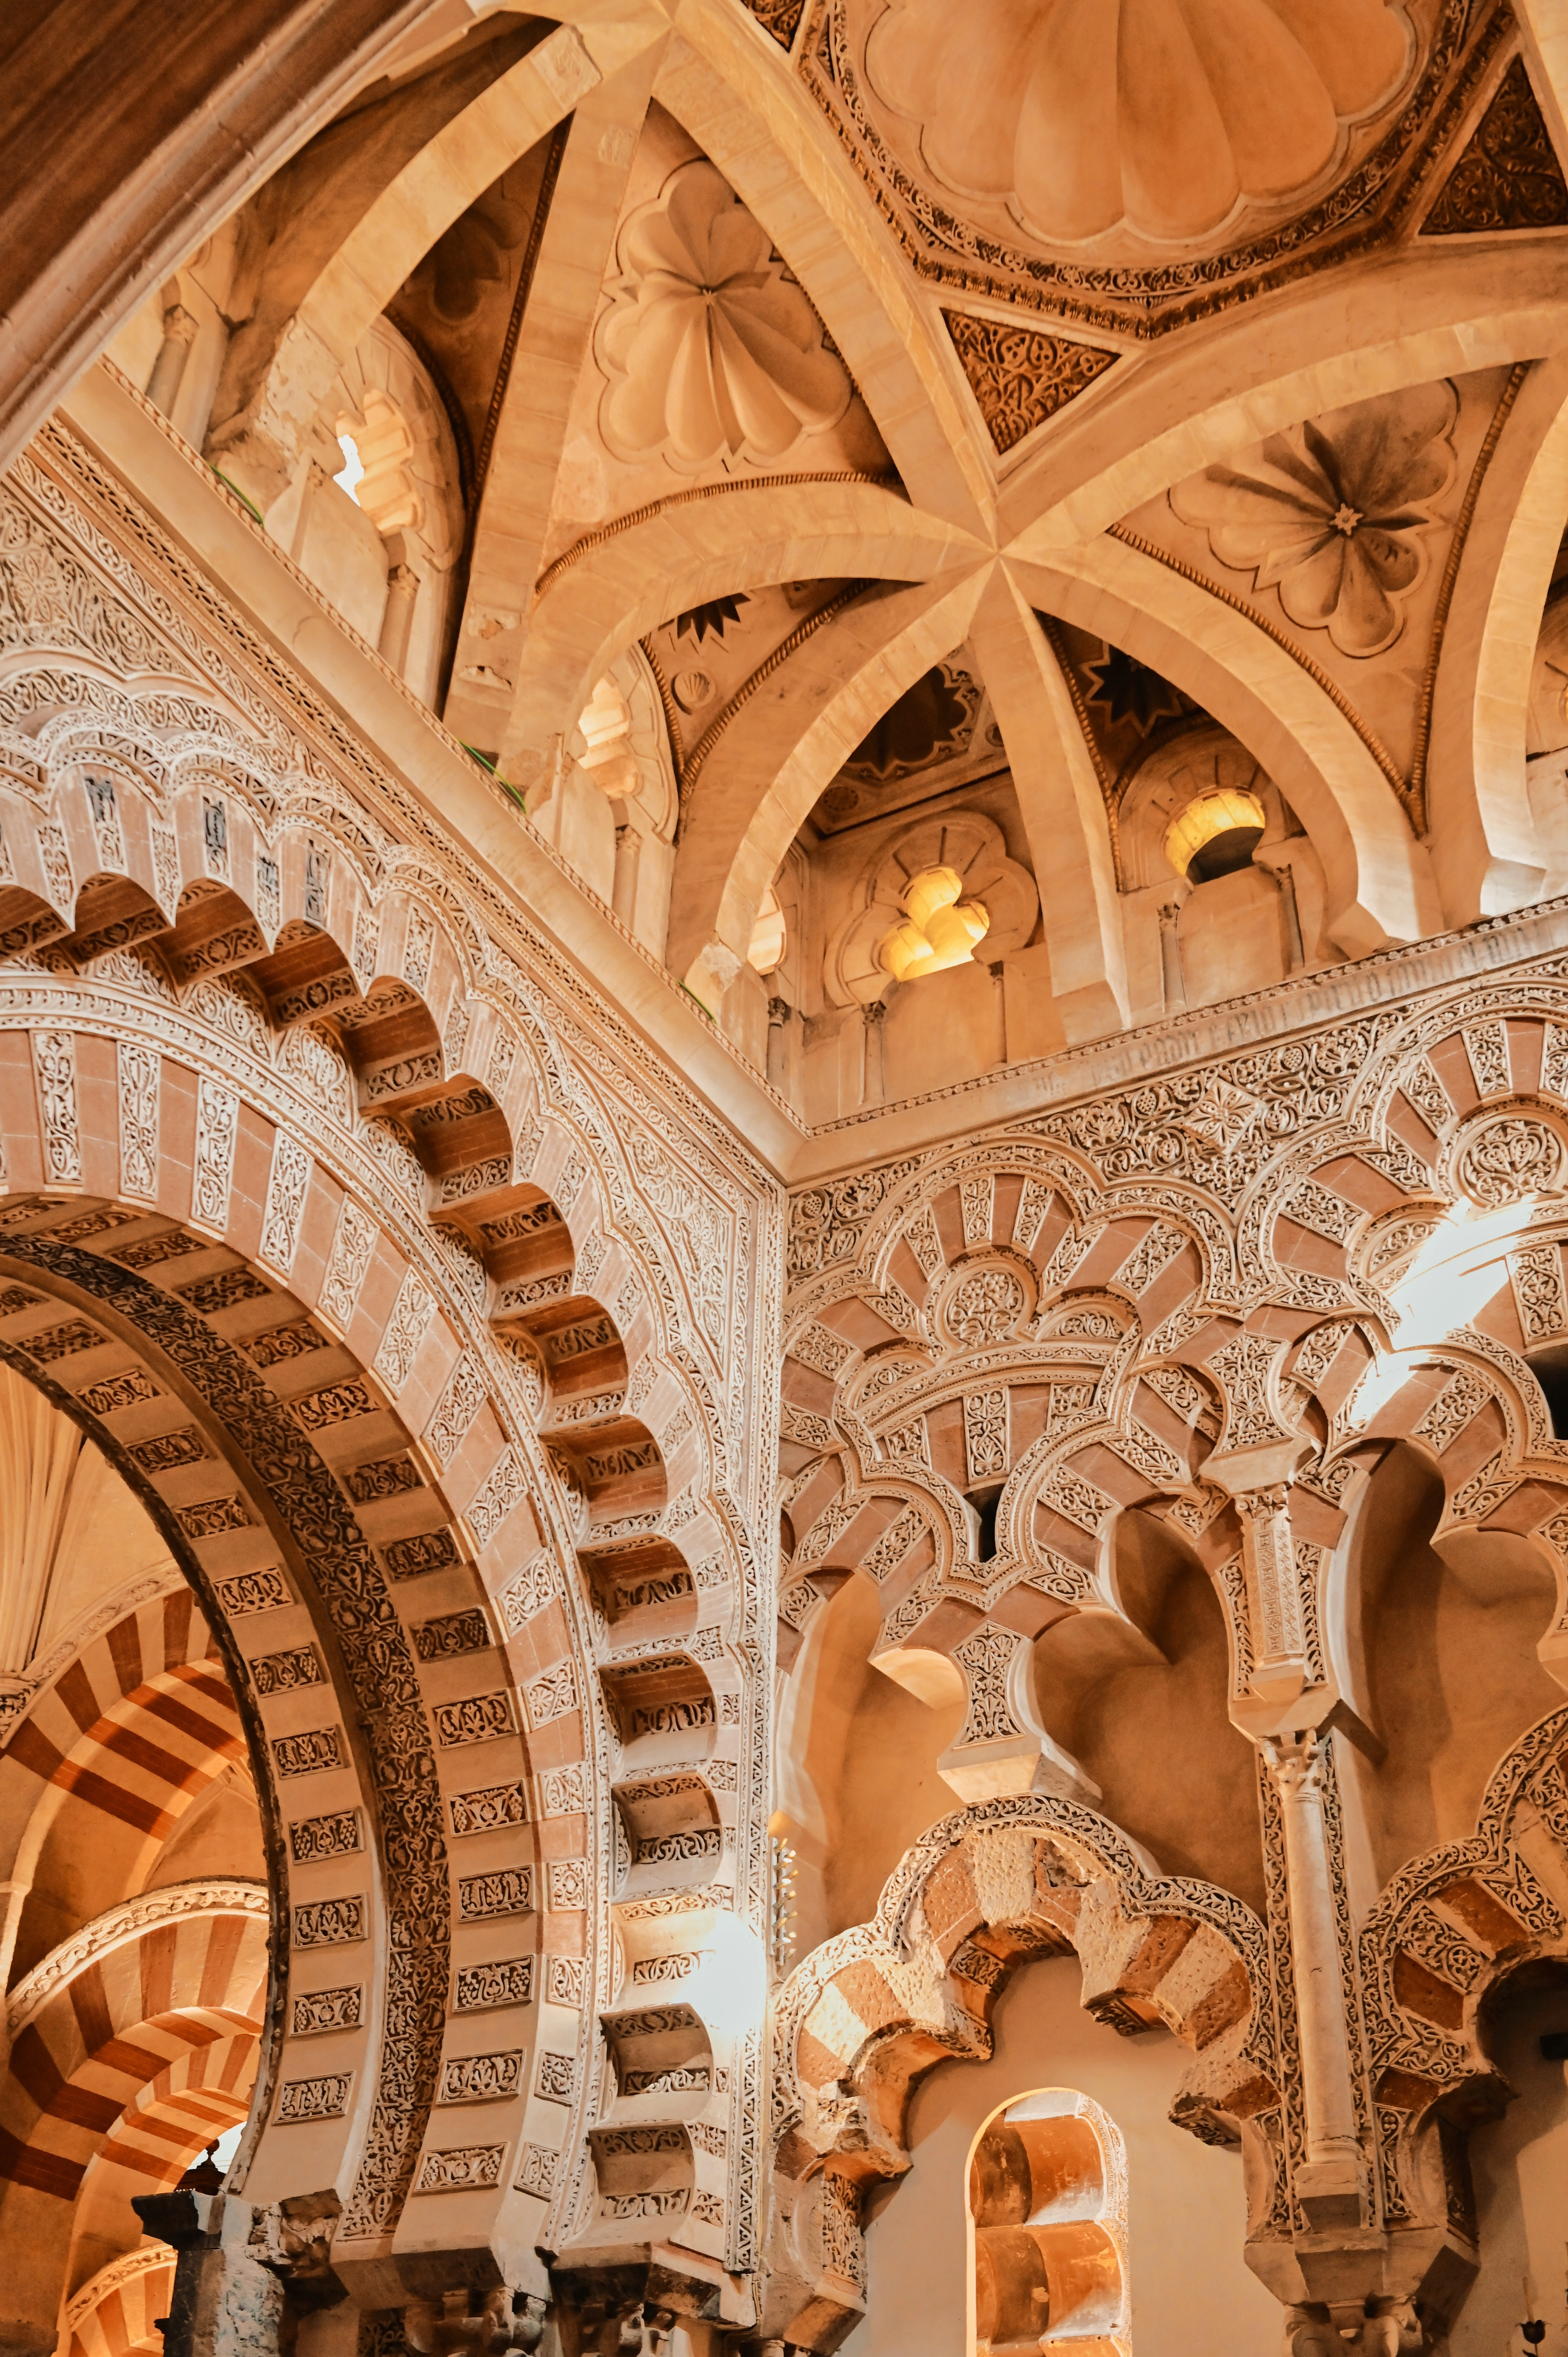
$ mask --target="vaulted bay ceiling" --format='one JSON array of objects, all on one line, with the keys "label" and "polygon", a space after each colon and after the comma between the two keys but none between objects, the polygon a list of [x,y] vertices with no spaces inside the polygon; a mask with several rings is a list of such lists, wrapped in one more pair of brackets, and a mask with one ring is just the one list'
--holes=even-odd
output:
[{"label": "vaulted bay ceiling", "polygon": [[810,1125],[963,1082],[1522,906],[1568,879],[1568,836],[1522,772],[1562,750],[1554,614],[1566,393],[1552,310],[1568,221],[1552,53],[1493,0],[986,0],[959,16],[921,0],[693,0],[675,12],[628,5],[541,19],[499,6],[403,41],[122,333],[113,351],[314,582],[489,775],[512,823],[540,837]]},{"label": "vaulted bay ceiling", "polygon": [[[40,155],[27,251],[0,236],[0,424],[16,426],[0,522],[0,2352],[93,2357],[225,2354],[502,2355],[867,2357],[1186,2343],[1326,2357],[1498,2349],[1553,2266],[1549,2199],[1500,2223],[1511,2168],[1550,2169],[1563,2091],[1535,2066],[1568,1949],[1568,56],[1556,0],[573,0],[548,13],[474,1],[169,0],[0,9],[3,123]],[[222,2208],[197,2155],[246,2123]]]}]

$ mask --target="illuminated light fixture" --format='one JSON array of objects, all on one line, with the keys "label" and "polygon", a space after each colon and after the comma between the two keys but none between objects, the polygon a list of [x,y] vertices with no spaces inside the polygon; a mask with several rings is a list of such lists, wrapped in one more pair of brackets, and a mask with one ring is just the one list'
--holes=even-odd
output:
[{"label": "illuminated light fixture", "polygon": [[982,902],[961,899],[962,880],[951,867],[940,866],[921,871],[911,879],[902,898],[908,920],[886,936],[879,952],[882,965],[901,984],[966,963],[990,929],[990,916]]},{"label": "illuminated light fixture", "polygon": [[1251,864],[1251,850],[1265,826],[1265,813],[1260,801],[1250,792],[1223,787],[1202,795],[1187,805],[1167,828],[1164,843],[1165,855],[1176,873],[1198,884]]},{"label": "illuminated light fixture", "polygon": [[786,921],[772,887],[765,892],[753,929],[747,952],[747,963],[759,974],[765,975],[776,971],[783,956],[786,940]]},{"label": "illuminated light fixture", "polygon": [[349,433],[340,433],[338,437],[338,446],[344,455],[344,467],[332,479],[358,506],[357,486],[362,480],[365,472],[356,441]]}]

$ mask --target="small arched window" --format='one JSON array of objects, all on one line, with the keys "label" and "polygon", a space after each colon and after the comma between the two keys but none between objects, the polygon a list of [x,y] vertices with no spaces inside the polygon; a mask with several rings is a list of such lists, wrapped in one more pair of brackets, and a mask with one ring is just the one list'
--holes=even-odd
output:
[{"label": "small arched window", "polygon": [[1074,2090],[1042,2089],[1015,2099],[990,2115],[972,2147],[968,2190],[970,2287],[968,2357],[1036,2357],[1047,2343],[1101,2357],[1130,2351],[1130,2302],[1126,2259],[1126,2179],[1124,2145],[1116,2126],[1098,2104]]}]

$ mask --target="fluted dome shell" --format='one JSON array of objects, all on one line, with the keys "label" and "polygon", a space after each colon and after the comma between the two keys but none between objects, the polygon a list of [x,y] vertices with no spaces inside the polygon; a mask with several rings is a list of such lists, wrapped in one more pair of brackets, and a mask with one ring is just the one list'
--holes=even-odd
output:
[{"label": "fluted dome shell", "polygon": [[1410,57],[1408,25],[1388,0],[894,0],[869,34],[865,59],[872,88],[887,105],[920,124],[920,151],[929,168],[955,195],[1007,204],[1022,225],[1047,243],[1086,243],[1121,227],[1155,242],[1188,242],[1216,231],[1242,202],[1276,203],[1314,184],[1334,162],[1344,124],[1374,109],[1398,89]]}]

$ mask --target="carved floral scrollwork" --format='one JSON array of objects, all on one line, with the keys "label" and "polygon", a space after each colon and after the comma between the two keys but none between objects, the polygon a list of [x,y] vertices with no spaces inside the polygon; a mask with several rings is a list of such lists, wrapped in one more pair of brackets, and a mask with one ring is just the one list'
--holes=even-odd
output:
[{"label": "carved floral scrollwork", "polygon": [[1542,1122],[1516,1113],[1484,1123],[1460,1140],[1455,1171],[1461,1189],[1477,1205],[1493,1210],[1530,1195],[1555,1191],[1562,1184],[1564,1148],[1557,1132]]},{"label": "carved floral scrollwork", "polygon": [[961,1275],[946,1302],[943,1318],[956,1341],[972,1348],[999,1341],[1014,1330],[1028,1305],[1024,1285],[1012,1270],[1004,1266],[990,1266]]}]

